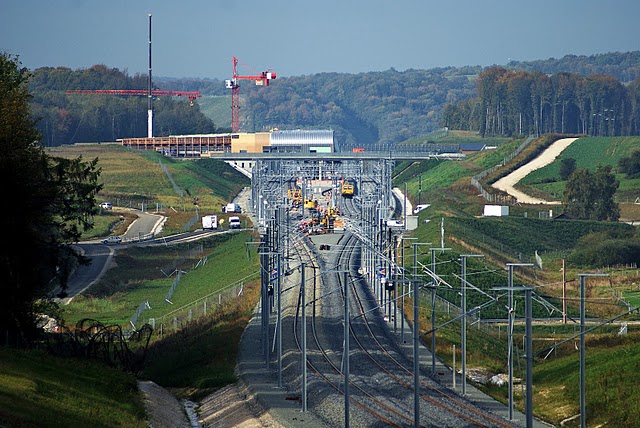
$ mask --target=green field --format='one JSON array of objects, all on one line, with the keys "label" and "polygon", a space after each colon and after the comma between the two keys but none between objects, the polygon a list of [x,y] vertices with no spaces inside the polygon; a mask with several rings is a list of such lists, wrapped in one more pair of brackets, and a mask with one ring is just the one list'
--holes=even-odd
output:
[{"label": "green field", "polygon": [[231,95],[227,96],[204,96],[198,99],[197,101],[203,114],[212,120],[218,128],[231,128]]},{"label": "green field", "polygon": [[[149,318],[161,318],[165,314],[205,296],[212,294],[244,278],[254,279],[258,270],[257,257],[247,258],[246,242],[252,240],[252,235],[248,233],[234,233],[199,241],[195,244],[166,247],[152,247],[132,248],[115,256],[115,263],[119,269],[112,269],[93,287],[64,307],[64,316],[68,325],[73,325],[82,318],[93,318],[105,324],[118,324],[127,329],[129,321],[141,303],[148,302],[151,308],[144,312],[143,321]],[[172,273],[177,269],[185,271],[169,303],[164,300],[176,276],[165,276]],[[198,262],[206,256],[209,262],[194,269]]]},{"label": "green field", "polygon": [[[522,214],[531,208],[513,206],[513,216],[506,218],[478,218],[484,202],[469,184],[471,176],[498,163],[522,141],[511,141],[499,145],[497,149],[480,152],[459,161],[428,161],[402,164],[393,184],[402,188],[406,182],[411,201],[417,201],[420,185],[422,202],[432,206],[420,213],[419,228],[411,234],[421,242],[440,243],[440,221],[444,217],[445,245],[454,249],[438,257],[438,270],[455,288],[447,291],[452,302],[459,300],[459,254],[480,253],[486,256],[468,263],[470,282],[486,291],[505,284],[505,262],[531,261],[535,250],[543,256],[544,269],[530,269],[516,279],[517,284],[535,284],[540,295],[557,307],[560,288],[560,260],[572,252],[582,236],[595,231],[617,229],[633,231],[630,226],[613,223],[538,220],[533,211],[528,219]],[[258,271],[256,250],[247,252],[247,241],[253,239],[249,234],[242,233],[187,246],[130,249],[115,256],[115,267],[85,296],[76,298],[64,313],[69,325],[84,317],[126,325],[140,303],[148,300],[151,308],[144,312],[142,319],[160,318],[169,311]],[[247,319],[258,298],[257,291],[252,288],[253,295],[239,307],[226,312],[226,307],[214,318],[200,319],[191,328],[152,343],[148,364],[142,376],[168,387],[180,388],[178,395],[198,398],[210,390],[235,381],[234,370],[237,344]],[[629,427],[640,417],[638,407],[623,404],[639,400],[632,375],[636,371],[637,333],[630,324],[628,336],[617,336],[615,325],[589,333],[587,340],[587,381],[588,385],[587,410],[590,422]],[[124,151],[104,146],[88,153],[103,159],[106,194],[128,196],[154,195],[179,209],[179,200],[167,178],[156,171],[159,158],[154,154]],[[556,424],[577,412],[577,352],[571,342],[545,359],[536,359],[534,413]],[[232,178],[225,177],[216,183],[216,166],[194,162],[174,162],[167,160],[166,164],[180,187],[206,199],[206,204],[214,204],[235,189]],[[631,302],[637,302],[636,269],[630,269],[630,274],[590,283],[587,310],[593,316],[617,315],[626,308],[613,297],[618,292]],[[474,329],[468,343],[468,364],[500,371],[505,369],[505,330],[489,328],[485,331]],[[600,142],[598,148],[576,145],[586,167],[597,157],[612,159],[638,144],[639,139],[590,139]],[[535,327],[534,333],[540,349],[548,345],[547,339],[560,340],[575,332],[576,324]],[[459,324],[451,323],[438,335],[438,355],[450,364],[452,344],[459,345]],[[575,279],[578,272],[591,271],[588,267],[567,266],[570,300],[569,314],[575,318],[577,311]],[[164,275],[179,268],[186,272],[169,304],[163,300],[174,279]],[[490,317],[505,311],[503,301],[488,307],[481,315]],[[191,208],[185,203],[185,213],[174,215],[175,230],[191,216]],[[471,291],[467,296],[469,306],[482,304],[488,297]],[[488,388],[489,392],[506,401],[506,388]],[[548,309],[535,303],[536,316],[549,317]],[[124,417],[137,423],[137,413],[133,409]],[[113,219],[105,216],[99,227],[108,227]],[[524,305],[519,298],[516,312],[520,319]],[[438,322],[446,322],[451,317],[444,313],[438,314]],[[428,251],[418,255],[421,262],[428,263]],[[205,254],[209,263],[194,268]],[[425,309],[422,322],[428,322],[429,311]],[[522,344],[521,330],[517,330],[517,343]],[[101,394],[99,401],[111,399],[107,393]],[[522,409],[522,397],[518,396],[515,403]],[[523,376],[522,367],[517,367],[517,376]],[[5,414],[0,401],[0,416]]]},{"label": "green field", "polygon": [[[567,147],[554,162],[527,175],[520,183],[525,186],[529,186],[542,193],[550,196],[556,200],[561,199],[566,182],[560,180],[560,164],[563,159],[572,158],[576,160],[576,167],[588,169],[594,171],[599,165],[612,167],[614,172],[621,157],[629,156],[633,151],[640,150],[640,137],[585,137],[579,139]],[[640,196],[640,179],[626,179],[623,174],[616,174],[616,178],[621,182],[618,191],[619,199],[634,201],[634,197]]]},{"label": "green field", "polygon": [[95,361],[57,357],[38,351],[18,350],[0,347],[0,426],[15,427],[136,427],[140,428],[147,427],[146,418],[141,395],[137,389],[135,377]]}]

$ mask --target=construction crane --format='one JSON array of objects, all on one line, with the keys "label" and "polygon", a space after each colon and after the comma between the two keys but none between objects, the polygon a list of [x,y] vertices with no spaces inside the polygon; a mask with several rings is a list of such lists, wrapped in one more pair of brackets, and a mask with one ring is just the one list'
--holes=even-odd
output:
[{"label": "construction crane", "polygon": [[[105,94],[110,95],[133,96],[148,96],[148,90],[139,90],[135,89],[133,90],[67,90],[66,94]],[[158,90],[152,90],[151,93],[153,97],[167,96],[188,97],[192,106],[194,99],[202,97],[199,91],[192,92],[186,91]]]},{"label": "construction crane", "polygon": [[153,138],[153,110],[152,101],[153,97],[169,96],[188,97],[190,101],[190,105],[193,106],[193,101],[201,96],[199,91],[192,92],[184,91],[160,90],[152,90],[152,52],[151,48],[152,38],[152,15],[148,14],[148,78],[147,83],[149,87],[145,90],[139,89],[127,90],[67,90],[66,94],[101,94],[127,96],[148,96],[148,138]]},{"label": "construction crane", "polygon": [[240,128],[239,105],[239,95],[240,89],[239,80],[254,80],[257,86],[269,86],[269,81],[276,78],[276,72],[265,71],[258,75],[248,76],[244,76],[238,75],[237,69],[238,61],[236,57],[232,57],[233,69],[232,79],[224,81],[226,88],[232,90],[232,104],[231,109],[232,113],[231,126],[232,133],[238,133]]}]

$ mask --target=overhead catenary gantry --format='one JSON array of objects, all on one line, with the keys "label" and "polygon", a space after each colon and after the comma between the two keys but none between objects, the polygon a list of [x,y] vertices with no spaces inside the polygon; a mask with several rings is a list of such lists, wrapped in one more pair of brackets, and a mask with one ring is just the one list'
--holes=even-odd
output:
[{"label": "overhead catenary gantry", "polygon": [[362,159],[331,161],[319,159],[309,159],[301,160],[273,159],[257,159],[253,168],[252,181],[252,193],[251,202],[253,209],[262,225],[268,217],[268,206],[272,209],[286,204],[287,193],[291,186],[302,186],[303,193],[315,181],[331,182],[336,194],[338,194],[341,181],[345,179],[353,180],[356,184],[358,192],[354,199],[358,205],[375,204],[385,218],[390,218],[391,207],[395,205],[391,188],[391,176],[393,168],[393,161],[386,159]]}]

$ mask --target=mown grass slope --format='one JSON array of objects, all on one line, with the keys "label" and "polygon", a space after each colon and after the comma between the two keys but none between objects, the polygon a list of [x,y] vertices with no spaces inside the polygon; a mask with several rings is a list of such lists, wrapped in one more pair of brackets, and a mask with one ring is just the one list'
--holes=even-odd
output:
[{"label": "mown grass slope", "polygon": [[135,377],[95,361],[56,357],[41,351],[0,348],[0,425],[10,427],[119,427],[143,428],[147,426],[145,413],[141,395],[138,391]]},{"label": "mown grass slope", "polygon": [[[580,138],[565,149],[554,162],[533,172],[522,180],[523,189],[530,187],[541,194],[557,200],[561,199],[566,182],[560,179],[560,167],[562,160],[572,158],[576,160],[576,167],[594,171],[599,166],[611,166],[615,172],[620,158],[628,156],[635,151],[640,150],[640,137],[632,136],[628,137],[586,137]],[[615,174],[620,183],[616,198],[620,201],[628,201],[633,202],[639,195],[640,179],[628,179],[622,174]]]},{"label": "mown grass slope", "polygon": [[[505,317],[505,297],[491,289],[507,286],[505,263],[524,262],[536,263],[535,252],[540,255],[543,267],[515,269],[515,285],[535,285],[534,318],[560,317],[562,288],[562,261],[574,252],[587,234],[621,234],[632,239],[637,234],[634,227],[619,223],[547,220],[549,207],[518,205],[510,207],[510,216],[505,218],[482,218],[482,209],[486,202],[470,184],[470,178],[479,172],[501,162],[522,141],[513,141],[500,145],[497,149],[474,154],[461,161],[425,161],[402,166],[393,184],[402,189],[406,184],[411,202],[427,203],[431,206],[419,213],[419,228],[410,235],[418,242],[430,242],[432,247],[439,247],[442,239],[451,250],[436,253],[436,271],[444,277],[453,288],[438,290],[438,295],[458,305],[460,300],[460,254],[483,254],[483,258],[468,260],[468,280],[475,288],[467,290],[467,308],[488,304],[479,311],[481,318]],[[619,367],[632,364],[632,345],[616,341],[619,326],[597,328],[587,336],[588,354],[593,355],[592,363],[600,368],[588,373],[589,382],[602,384],[591,386],[593,393],[587,395],[588,420],[596,422],[614,422],[612,426],[630,426],[628,421],[640,419],[640,411],[628,405],[622,412],[616,401],[636,395],[632,383],[618,375]],[[535,358],[534,413],[555,424],[578,412],[577,387],[577,351],[571,342],[557,350],[543,352],[547,359]],[[638,269],[633,267],[612,268],[603,271],[610,273],[610,278],[589,279],[588,283],[586,308],[588,316],[608,318],[625,313],[629,308],[619,298],[624,295],[635,296]],[[480,329],[473,328],[467,339],[467,363],[470,368],[489,368],[493,373],[506,371],[506,331],[496,326]],[[576,324],[571,320],[569,325],[555,324],[534,326],[534,344],[539,351],[576,333]],[[457,347],[456,360],[460,359],[460,322],[451,322],[437,332],[438,355],[451,365],[453,344]],[[578,273],[602,271],[588,266],[566,264],[568,314],[573,321],[579,317],[579,293],[576,287]],[[608,157],[608,162],[615,165],[614,150],[618,154],[627,153],[637,144],[634,139],[618,141],[604,139],[608,148],[598,147],[598,151],[584,154],[584,166],[594,166],[594,159]],[[504,388],[485,388],[497,398],[506,402],[508,389]],[[516,313],[518,320],[523,321],[524,299],[516,294]],[[445,324],[454,317],[441,310],[437,315],[437,325]],[[419,262],[430,265],[429,251],[421,249],[418,253]],[[430,327],[430,311],[427,307],[422,314],[425,333]],[[517,354],[522,355],[522,330],[516,329]],[[622,188],[634,186],[633,181],[619,176]],[[629,324],[630,337],[637,337],[637,326]],[[516,377],[524,377],[523,366],[516,366]],[[630,321],[637,320],[637,313],[622,318]],[[522,397],[517,393],[516,404],[522,409]],[[430,344],[430,335],[425,335],[424,342]],[[576,420],[565,426],[579,426]],[[489,296],[498,297],[494,305]],[[544,307],[539,302],[543,299],[548,303]],[[428,296],[423,304],[428,307]],[[517,158],[512,163],[523,162]],[[510,163],[502,169],[509,170]]]}]

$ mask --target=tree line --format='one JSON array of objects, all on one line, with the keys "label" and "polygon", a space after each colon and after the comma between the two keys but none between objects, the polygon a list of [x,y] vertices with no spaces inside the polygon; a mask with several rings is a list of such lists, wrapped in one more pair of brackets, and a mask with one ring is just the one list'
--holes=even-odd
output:
[{"label": "tree line", "polygon": [[549,76],[540,72],[517,71],[495,66],[485,70],[479,75],[476,83],[477,97],[449,104],[443,109],[443,124],[451,128],[478,131],[484,136],[542,135],[552,133],[604,136],[637,135],[640,131],[640,78],[626,85],[609,75],[595,75],[583,76],[573,73],[561,72]]},{"label": "tree line", "polygon": [[[562,58],[527,62],[509,62],[508,68],[472,66],[380,71],[354,74],[344,73],[323,73],[285,77],[286,70],[278,70],[281,75],[266,88],[244,83],[241,90],[242,131],[249,132],[273,129],[334,129],[337,146],[364,147],[376,144],[391,145],[426,135],[442,127],[481,131],[485,135],[541,134],[549,132],[603,135],[628,135],[638,132],[637,106],[638,80],[640,73],[640,51],[582,56],[568,55]],[[100,64],[87,69],[73,70],[64,67],[35,69],[30,84],[33,95],[32,106],[45,146],[90,141],[112,141],[117,138],[146,136],[147,104],[145,97],[120,97],[108,95],[66,95],[66,89],[145,89],[147,76],[138,74],[129,77],[125,72]],[[192,108],[187,100],[162,97],[154,102],[156,135],[220,132],[229,131],[217,127],[200,111],[197,100]],[[157,89],[199,91],[204,95],[231,95],[221,79],[154,78]]]},{"label": "tree line", "polygon": [[[29,81],[29,90],[33,97],[31,101],[31,108],[45,146],[55,146],[80,142],[103,142],[114,141],[119,138],[140,137],[147,137],[147,101],[146,97],[99,94],[65,94],[68,89],[108,90],[123,89],[147,89],[147,76],[138,74],[131,76],[115,68],[110,68],[104,65],[95,65],[87,69],[72,70],[65,67],[45,67],[34,70]],[[197,104],[190,105],[187,99],[173,99],[169,97],[160,97],[154,100],[154,135],[159,136],[182,134],[213,133],[217,131],[215,124],[201,112]]]}]

